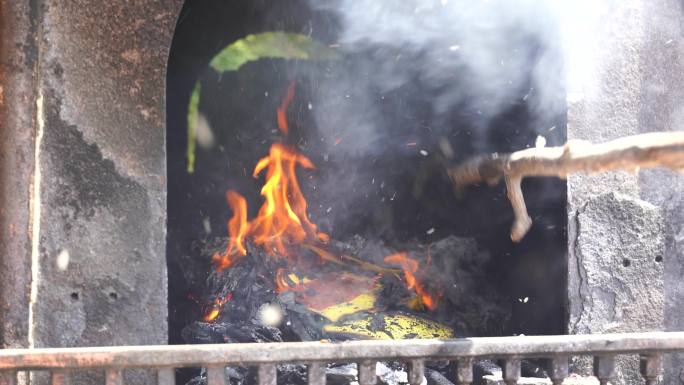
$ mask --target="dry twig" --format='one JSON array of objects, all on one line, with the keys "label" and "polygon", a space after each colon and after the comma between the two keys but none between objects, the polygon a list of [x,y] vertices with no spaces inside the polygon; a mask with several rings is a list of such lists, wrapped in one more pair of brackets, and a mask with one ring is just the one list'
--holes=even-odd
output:
[{"label": "dry twig", "polygon": [[532,226],[532,221],[528,214],[520,185],[522,178],[530,176],[554,176],[565,179],[569,173],[576,172],[597,173],[620,169],[629,171],[653,167],[664,167],[684,172],[684,132],[658,132],[625,137],[604,143],[596,144],[579,140],[571,140],[561,147],[531,148],[507,154],[492,154],[473,158],[448,170],[451,179],[457,187],[486,182],[492,185],[497,183],[503,178],[507,186],[508,196],[513,208],[515,218],[511,231],[511,239],[516,242],[521,240]]}]

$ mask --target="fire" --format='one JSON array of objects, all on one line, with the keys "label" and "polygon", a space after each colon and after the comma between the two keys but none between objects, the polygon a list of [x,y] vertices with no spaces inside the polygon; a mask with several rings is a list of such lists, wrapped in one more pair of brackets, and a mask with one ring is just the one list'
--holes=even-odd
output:
[{"label": "fire", "polygon": [[284,268],[279,268],[276,272],[276,292],[280,293],[288,291],[302,292],[307,288],[304,286],[312,281],[305,277],[300,279],[300,277],[293,273],[287,274]]},{"label": "fire", "polygon": [[277,109],[277,123],[279,128],[283,134],[288,135],[289,129],[288,122],[286,116],[286,112],[289,105],[294,98],[295,94],[295,81],[291,81],[287,89],[286,94],[282,101],[281,105]]},{"label": "fire", "polygon": [[234,216],[229,221],[227,226],[230,236],[229,243],[225,254],[214,254],[213,261],[219,271],[230,267],[241,257],[246,255],[246,249],[244,245],[244,238],[248,230],[247,217],[247,204],[245,198],[235,191],[230,190],[226,193],[226,197]]},{"label": "fire", "polygon": [[231,266],[241,257],[246,255],[245,240],[250,237],[255,245],[261,246],[270,255],[288,256],[293,258],[294,254],[288,253],[289,245],[299,245],[307,241],[313,244],[326,242],[329,238],[327,234],[317,231],[317,226],[311,222],[306,211],[307,203],[301,191],[296,175],[297,166],[313,170],[314,166],[309,159],[297,152],[294,147],[275,142],[271,147],[269,155],[258,162],[252,176],[257,177],[266,169],[266,181],[260,192],[265,200],[256,218],[247,222],[247,204],[245,198],[235,191],[228,190],[227,199],[233,215],[228,224],[230,239],[227,249],[223,254],[214,254],[213,261],[219,271]]},{"label": "fire", "polygon": [[317,232],[317,227],[309,220],[307,212],[307,203],[301,191],[296,175],[296,169],[298,165],[304,168],[313,169],[314,165],[309,159],[298,153],[294,147],[284,145],[276,142],[271,148],[269,156],[262,159],[258,162],[253,174],[256,178],[266,167],[266,181],[260,193],[266,199],[257,216],[250,224],[250,232],[254,238],[254,243],[263,247],[271,256],[276,252],[282,255],[287,255],[287,247],[286,242],[299,244],[306,240],[323,241],[328,239],[327,234]]},{"label": "fire", "polygon": [[[253,177],[258,178],[263,175],[265,179],[260,192],[263,202],[256,217],[248,221],[248,207],[246,199],[236,191],[230,190],[226,193],[226,199],[233,214],[227,224],[229,240],[226,250],[213,256],[213,263],[218,271],[229,268],[248,253],[245,245],[247,240],[273,257],[285,257],[285,267],[278,268],[275,273],[275,291],[279,293],[288,291],[295,292],[299,301],[313,309],[322,311],[340,303],[351,301],[365,294],[372,299],[377,288],[377,277],[383,274],[399,274],[400,270],[381,267],[351,256],[334,252],[328,245],[329,236],[319,230],[307,215],[307,202],[302,192],[296,173],[298,168],[315,169],[314,163],[293,146],[283,143],[273,143],[270,148],[268,155],[258,161],[253,171]],[[430,295],[416,277],[420,263],[408,257],[406,253],[398,253],[385,257],[385,263],[399,265],[403,271],[407,287],[417,292],[416,307],[434,310],[437,305],[436,297]],[[311,251],[318,256],[318,262],[357,267],[365,271],[376,273],[373,277],[333,272],[301,275],[302,268],[306,263],[298,263],[297,255]],[[294,98],[295,86],[293,81],[289,86],[281,104],[277,109],[277,124],[281,132],[287,136],[289,129],[286,117],[287,108]],[[210,322],[217,318],[230,297],[215,299],[205,313],[204,320]]]},{"label": "fire", "polygon": [[232,294],[229,294],[224,297],[220,297],[215,299],[214,301],[205,312],[203,319],[206,322],[211,322],[217,319],[221,311],[226,303],[232,299]]},{"label": "fire", "polygon": [[419,268],[419,264],[416,260],[409,258],[405,252],[401,252],[390,255],[384,258],[384,262],[392,264],[399,265],[403,270],[406,283],[408,289],[414,289],[424,306],[431,310],[437,309],[437,298],[428,293],[422,283],[418,281],[415,275]]},{"label": "fire", "polygon": [[[317,231],[317,226],[310,221],[307,212],[307,203],[302,193],[296,174],[297,167],[315,169],[313,163],[293,146],[275,142],[270,148],[269,155],[259,160],[252,174],[256,178],[265,171],[266,179],[261,191],[264,201],[256,217],[252,221],[247,221],[247,204],[245,198],[237,192],[231,190],[227,191],[227,200],[234,216],[228,221],[229,243],[224,253],[218,253],[213,256],[213,263],[219,271],[230,267],[246,253],[245,240],[249,237],[255,245],[260,246],[270,255],[288,256],[292,260],[296,254],[289,252],[290,246],[308,244],[315,245],[324,244],[330,238],[327,234]],[[289,87],[281,105],[278,109],[278,127],[285,133],[289,132],[285,112],[294,97],[295,87],[293,81]]]}]

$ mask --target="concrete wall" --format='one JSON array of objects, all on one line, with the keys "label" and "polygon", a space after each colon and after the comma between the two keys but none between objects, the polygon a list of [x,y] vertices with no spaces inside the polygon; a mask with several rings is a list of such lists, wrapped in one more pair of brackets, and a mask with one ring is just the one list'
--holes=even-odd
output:
[{"label": "concrete wall", "polygon": [[36,46],[34,42],[34,26],[31,20],[33,11],[27,1],[1,0],[0,5],[0,182],[0,248],[0,348],[28,347],[28,314],[30,290],[30,252],[31,248],[30,225],[30,210],[31,176],[34,169],[35,83]]},{"label": "concrete wall", "polygon": [[162,344],[167,342],[167,286],[165,252],[166,219],[165,72],[169,46],[182,0],[21,0],[4,0],[0,2],[2,34],[2,84],[0,146],[0,263],[0,342],[3,347],[47,347],[149,344]]},{"label": "concrete wall", "polygon": [[[568,332],[576,334],[627,331],[682,330],[684,310],[677,306],[684,297],[684,284],[680,283],[684,267],[682,225],[684,221],[684,176],[654,169],[630,173],[623,172],[592,176],[574,175],[568,179],[569,207]],[[568,69],[568,138],[600,141],[642,132],[684,129],[683,69],[681,60],[684,46],[681,2],[673,0],[629,0],[625,1],[606,1],[585,19],[588,39],[569,50],[569,66],[585,59],[580,73],[571,73],[580,66]],[[634,357],[619,362],[617,384],[641,383]],[[683,362],[666,362],[665,384],[682,384],[674,368]],[[586,362],[577,362],[578,366],[587,369]]]}]

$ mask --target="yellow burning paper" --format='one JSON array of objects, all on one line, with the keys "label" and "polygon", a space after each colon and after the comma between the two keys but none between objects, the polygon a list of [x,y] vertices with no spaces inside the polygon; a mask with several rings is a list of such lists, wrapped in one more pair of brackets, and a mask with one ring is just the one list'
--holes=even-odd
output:
[{"label": "yellow burning paper", "polygon": [[[352,336],[359,338],[386,340],[413,339],[448,339],[454,337],[453,331],[448,327],[437,322],[413,315],[401,313],[391,313],[380,315],[370,315],[361,319],[348,321],[324,326],[323,330],[328,333]],[[382,317],[379,321],[377,317]]]}]

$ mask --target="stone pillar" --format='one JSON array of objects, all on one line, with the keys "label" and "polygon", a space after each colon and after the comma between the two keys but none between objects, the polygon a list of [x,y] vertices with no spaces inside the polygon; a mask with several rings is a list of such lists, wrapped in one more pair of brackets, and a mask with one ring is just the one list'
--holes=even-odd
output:
[{"label": "stone pillar", "polygon": [[[639,117],[640,131],[684,131],[684,15],[683,2],[676,0],[655,0],[645,2],[645,32],[648,43],[640,57],[640,64],[644,75],[641,92]],[[663,256],[665,291],[665,331],[684,331],[684,282],[682,278],[684,274],[684,175],[662,170],[645,170],[639,173],[640,198],[661,207],[664,220],[664,234],[665,248]],[[665,384],[684,384],[684,354],[665,356]]]},{"label": "stone pillar", "polygon": [[[677,281],[684,270],[682,246],[678,239],[684,219],[683,177],[670,172],[650,171],[619,172],[593,176],[573,175],[568,180],[568,240],[569,244],[568,279],[568,332],[572,334],[651,331],[681,329],[682,310],[674,305],[684,299],[682,285]],[[681,46],[684,42],[681,29],[682,15],[681,4],[675,0],[640,0],[618,1],[606,0],[581,21],[587,39],[567,45],[568,89],[568,139],[603,141],[627,135],[659,130],[681,130],[683,126]],[[636,358],[632,357],[619,362],[617,384],[641,383]],[[665,376],[665,384],[680,384],[670,369]],[[566,37],[573,42],[572,28],[568,28]]]},{"label": "stone pillar", "polygon": [[28,314],[31,278],[30,253],[31,245],[30,216],[31,176],[34,170],[35,100],[35,69],[37,48],[34,42],[31,19],[32,10],[28,1],[0,0],[0,348],[19,348],[28,346]]},{"label": "stone pillar", "polygon": [[3,127],[0,131],[0,225],[0,306],[3,347],[56,347],[155,344],[167,343],[167,286],[165,253],[166,217],[165,80],[168,51],[182,0],[109,0],[62,0],[0,1],[2,36],[2,87],[0,94]]}]

